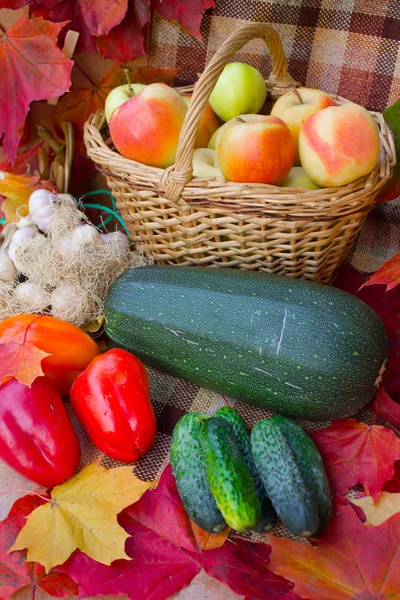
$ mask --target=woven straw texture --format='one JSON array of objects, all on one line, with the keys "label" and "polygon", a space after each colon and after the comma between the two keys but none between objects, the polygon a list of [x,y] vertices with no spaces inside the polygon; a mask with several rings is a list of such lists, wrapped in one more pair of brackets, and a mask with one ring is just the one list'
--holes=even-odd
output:
[{"label": "woven straw texture", "polygon": [[[175,165],[165,170],[147,166],[122,157],[104,142],[101,132],[103,117],[99,112],[86,123],[84,139],[88,153],[106,177],[134,242],[144,246],[156,261],[176,264],[236,267],[259,270],[329,283],[352,245],[380,189],[389,178],[395,163],[395,153],[392,135],[379,113],[372,113],[380,130],[381,150],[379,162],[370,175],[340,188],[327,188],[315,191],[286,188],[263,184],[241,184],[229,182],[221,178],[206,178],[192,177],[192,160],[195,137],[202,111],[221,72],[237,50],[255,38],[261,38],[266,45],[272,62],[272,72],[267,82],[270,99],[275,99],[297,84],[288,73],[281,40],[273,28],[262,23],[244,25],[225,41],[206,67],[194,89],[191,103],[182,128]],[[336,97],[339,104],[346,103],[345,99]]]}]

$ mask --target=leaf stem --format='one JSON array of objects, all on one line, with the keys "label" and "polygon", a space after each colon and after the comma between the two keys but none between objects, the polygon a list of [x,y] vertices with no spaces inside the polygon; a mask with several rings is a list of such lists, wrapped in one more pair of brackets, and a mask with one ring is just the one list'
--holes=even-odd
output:
[{"label": "leaf stem", "polygon": [[0,495],[8,494],[16,492],[23,492],[37,496],[47,502],[51,501],[49,500],[51,499],[47,497],[40,494],[36,492],[31,490],[21,489],[12,489],[14,490],[9,490],[1,492],[0,491]]}]

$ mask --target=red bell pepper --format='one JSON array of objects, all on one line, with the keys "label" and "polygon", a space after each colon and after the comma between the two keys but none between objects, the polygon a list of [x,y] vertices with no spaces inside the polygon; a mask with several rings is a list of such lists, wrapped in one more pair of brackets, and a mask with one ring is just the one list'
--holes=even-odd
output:
[{"label": "red bell pepper", "polygon": [[132,354],[122,349],[112,349],[95,358],[85,370],[75,381],[70,392],[70,399],[73,409],[95,445],[109,457],[125,463],[134,462],[147,452],[152,445],[156,435],[156,422],[150,396],[150,389],[147,373],[142,362]]},{"label": "red bell pepper", "polygon": [[63,402],[48,380],[40,378],[33,382],[31,387],[26,386],[13,379],[0,386],[0,459],[22,475],[42,486],[52,486],[61,484],[74,475],[80,459],[80,446]]}]

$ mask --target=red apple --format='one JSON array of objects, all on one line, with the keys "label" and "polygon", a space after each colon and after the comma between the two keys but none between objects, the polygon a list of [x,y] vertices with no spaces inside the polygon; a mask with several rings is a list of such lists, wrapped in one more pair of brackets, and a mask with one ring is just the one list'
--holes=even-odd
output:
[{"label": "red apple", "polygon": [[174,163],[180,133],[187,109],[187,105],[180,94],[164,83],[154,83],[146,86],[138,94],[121,104],[112,112],[109,125],[111,138],[120,154],[125,157],[155,167],[166,168]]},{"label": "red apple", "polygon": [[271,111],[271,115],[281,118],[288,126],[295,140],[296,150],[295,164],[300,165],[298,149],[298,137],[302,123],[312,114],[327,107],[337,105],[334,99],[328,94],[320,90],[311,88],[299,88],[281,96],[275,103]]},{"label": "red apple", "polygon": [[219,132],[216,143],[216,161],[224,177],[229,181],[255,183],[264,183],[275,184],[285,179],[293,166],[295,154],[295,145],[292,134],[286,124],[278,117],[251,114],[249,115],[242,115],[230,121],[231,125],[226,124]]},{"label": "red apple", "polygon": [[300,131],[299,140],[299,147],[301,163],[306,173],[314,182],[323,187],[342,186],[370,173],[378,163],[380,152],[380,143],[379,130],[375,121],[368,111],[359,105],[350,103],[339,106],[327,108],[310,116],[304,123]]}]

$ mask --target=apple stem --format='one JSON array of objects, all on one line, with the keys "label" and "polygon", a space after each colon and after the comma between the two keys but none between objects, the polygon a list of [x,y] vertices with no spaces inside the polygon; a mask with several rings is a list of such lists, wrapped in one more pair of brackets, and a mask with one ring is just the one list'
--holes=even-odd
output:
[{"label": "apple stem", "polygon": [[292,90],[293,92],[297,97],[300,103],[303,104],[303,102],[299,93],[297,89],[295,88]]},{"label": "apple stem", "polygon": [[236,117],[236,120],[242,123],[245,123],[246,121],[240,117]]},{"label": "apple stem", "polygon": [[129,75],[130,73],[130,69],[128,68],[124,69],[124,70],[129,88],[129,89],[131,96],[131,97],[135,96],[135,93],[131,83]]}]

